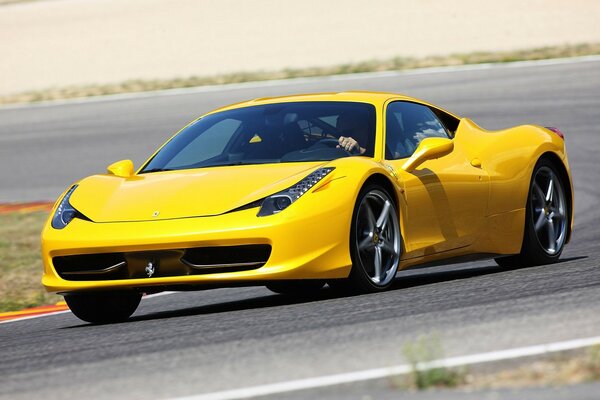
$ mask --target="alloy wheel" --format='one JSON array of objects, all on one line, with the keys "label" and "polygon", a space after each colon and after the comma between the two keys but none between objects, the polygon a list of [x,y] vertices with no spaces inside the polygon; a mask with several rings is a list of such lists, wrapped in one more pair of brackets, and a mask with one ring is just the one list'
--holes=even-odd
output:
[{"label": "alloy wheel", "polygon": [[401,243],[399,223],[392,201],[387,194],[380,190],[372,190],[363,197],[358,210],[356,224],[356,247],[358,255],[358,261],[372,284],[378,287],[386,286],[393,280],[397,271],[401,253]]},{"label": "alloy wheel", "polygon": [[543,250],[549,255],[554,255],[561,251],[566,238],[567,226],[567,207],[565,193],[560,180],[552,169],[544,166],[536,171],[532,187],[531,204],[534,231],[538,241]]}]

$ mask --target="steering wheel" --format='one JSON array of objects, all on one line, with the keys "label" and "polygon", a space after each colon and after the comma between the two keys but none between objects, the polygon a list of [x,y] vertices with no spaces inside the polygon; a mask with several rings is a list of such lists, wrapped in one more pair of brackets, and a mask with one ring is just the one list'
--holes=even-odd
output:
[{"label": "steering wheel", "polygon": [[338,147],[339,145],[339,141],[338,139],[330,138],[323,138],[325,139],[321,139],[315,143],[315,145],[324,144],[330,147],[337,148],[349,154],[350,155],[356,155],[360,154],[360,147],[358,146],[353,147],[350,151],[348,151],[342,147]]}]

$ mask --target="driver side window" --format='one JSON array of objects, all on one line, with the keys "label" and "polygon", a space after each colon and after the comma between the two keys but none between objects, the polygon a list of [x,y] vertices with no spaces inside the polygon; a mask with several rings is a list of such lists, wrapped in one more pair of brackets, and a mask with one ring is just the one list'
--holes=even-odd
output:
[{"label": "driver side window", "polygon": [[439,137],[448,138],[449,136],[446,130],[435,114],[427,106],[420,104],[402,101],[397,101],[388,105],[386,113],[386,159],[398,159],[410,157],[424,138],[433,137]]}]

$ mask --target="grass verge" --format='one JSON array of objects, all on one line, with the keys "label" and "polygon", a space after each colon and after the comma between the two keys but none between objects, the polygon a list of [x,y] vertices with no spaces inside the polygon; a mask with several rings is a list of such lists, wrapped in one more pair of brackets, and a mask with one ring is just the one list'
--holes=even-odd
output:
[{"label": "grass verge", "polygon": [[27,92],[0,97],[0,104],[25,103],[74,98],[169,89],[236,83],[305,77],[312,77],[366,72],[389,71],[395,71],[438,66],[451,66],[484,63],[501,63],[518,61],[548,59],[600,54],[600,43],[592,43],[538,48],[526,50],[495,52],[477,52],[427,57],[423,58],[397,57],[385,60],[376,60],[332,66],[295,69],[286,69],[278,71],[268,71],[242,72],[211,76],[193,76],[182,78],[159,80],[131,80],[115,84],[75,86]]},{"label": "grass verge", "polygon": [[561,386],[600,381],[600,346],[592,346],[584,351],[573,354],[560,354],[544,359],[525,364],[519,367],[488,374],[470,374],[465,376],[465,382],[462,386],[467,389],[483,389],[516,388],[554,386]]},{"label": "grass verge", "polygon": [[47,212],[39,212],[23,213],[15,212],[0,215],[0,312],[13,311],[45,304],[53,304],[62,299],[59,295],[46,293],[40,282],[42,273],[42,265],[40,253],[40,233],[48,214]]},{"label": "grass verge", "polygon": [[531,387],[561,386],[600,381],[600,345],[593,346],[581,351],[553,354],[522,365],[493,372],[478,372],[473,367],[470,372],[465,368],[436,368],[424,369],[422,365],[438,359],[444,358],[442,346],[437,336],[421,336],[415,341],[405,344],[404,349],[405,358],[412,367],[412,371],[409,375],[390,378],[390,385],[401,390],[423,390],[457,388],[463,390],[516,389]]}]

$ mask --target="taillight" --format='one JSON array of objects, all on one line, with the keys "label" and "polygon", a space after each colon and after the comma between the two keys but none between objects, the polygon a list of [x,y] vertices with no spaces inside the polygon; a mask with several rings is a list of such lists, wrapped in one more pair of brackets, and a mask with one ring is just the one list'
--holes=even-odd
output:
[{"label": "taillight", "polygon": [[553,132],[559,136],[560,138],[564,140],[564,135],[558,128],[552,127],[547,127],[545,128]]}]

